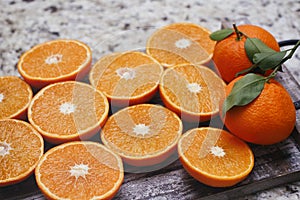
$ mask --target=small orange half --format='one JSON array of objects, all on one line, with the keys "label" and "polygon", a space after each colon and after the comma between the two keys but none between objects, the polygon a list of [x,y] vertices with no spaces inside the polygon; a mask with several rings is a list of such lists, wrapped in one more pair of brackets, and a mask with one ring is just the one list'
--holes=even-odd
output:
[{"label": "small orange half", "polygon": [[122,109],[111,116],[109,118],[102,130],[101,135],[101,139],[104,144],[122,157],[125,162],[131,165],[138,166],[148,166],[160,163],[170,156],[176,150],[177,144],[182,132],[182,122],[176,114],[165,108],[159,105],[147,104],[139,104]]},{"label": "small orange half", "polygon": [[103,145],[95,142],[81,141],[76,142],[70,142],[59,145],[47,151],[41,159],[36,168],[35,172],[35,176],[37,184],[40,189],[48,199],[78,199],[82,200],[93,199],[111,199],[115,196],[122,184],[124,177],[124,172],[121,158]]},{"label": "small orange half", "polygon": [[109,106],[106,96],[88,84],[74,81],[67,81],[65,82],[61,82],[49,85],[40,90],[34,97],[31,102],[28,109],[28,118],[30,123],[43,135],[44,139],[51,143],[60,143],[77,140],[84,140],[89,138],[96,134],[104,124],[108,116]]},{"label": "small orange half", "polygon": [[205,66],[200,66],[192,65],[186,64],[188,65],[180,65],[169,68],[165,70],[161,78],[160,83],[159,89],[161,98],[167,108],[177,113],[183,120],[193,122],[201,122],[209,120],[213,117],[217,115],[219,111],[219,105],[221,100],[225,95],[225,88],[226,86],[222,79],[214,72]]},{"label": "small orange half", "polygon": [[151,99],[157,91],[160,77],[163,71],[163,67],[156,61],[145,53],[132,51],[132,52],[115,53],[103,57],[95,64],[91,70],[89,78],[91,85],[104,93],[110,101],[112,105],[121,107],[140,103],[144,103]]},{"label": "small orange half", "polygon": [[199,181],[207,185],[215,187],[227,187],[232,186],[242,181],[249,175],[253,168],[254,164],[254,156],[249,146],[244,142],[235,136],[226,131],[219,129],[208,127],[198,128],[192,129],[183,134],[178,144],[178,151],[181,163],[189,174]]},{"label": "small orange half", "polygon": [[38,89],[52,83],[70,80],[81,79],[88,73],[92,59],[92,54],[90,48],[85,44],[81,42],[76,40],[59,39],[46,42],[35,46],[31,49],[24,53],[19,60],[18,65],[18,70],[21,75],[27,83]]},{"label": "small orange half", "polygon": [[32,98],[33,94],[31,87],[24,81],[18,77],[14,76],[2,76],[4,77],[0,77],[0,119],[12,118],[17,119],[25,119],[27,115],[27,109]]},{"label": "small orange half", "polygon": [[154,58],[159,62],[165,67],[172,67],[172,66],[186,63],[197,64],[206,64],[211,60],[215,44],[215,42],[210,39],[209,36],[211,32],[205,28],[199,25],[191,23],[174,23],[159,29],[152,34],[148,40],[146,46],[146,52]]},{"label": "small orange half", "polygon": [[28,123],[20,120],[10,119],[0,120],[0,158],[1,162],[0,167],[0,186],[5,186],[15,184],[20,182],[24,180],[30,176],[33,172],[44,152],[44,142],[42,136]]}]

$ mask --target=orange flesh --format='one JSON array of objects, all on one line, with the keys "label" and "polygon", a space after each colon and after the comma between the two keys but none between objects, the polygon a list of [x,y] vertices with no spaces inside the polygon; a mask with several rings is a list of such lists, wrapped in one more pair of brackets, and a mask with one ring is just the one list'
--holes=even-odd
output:
[{"label": "orange flesh", "polygon": [[43,146],[44,146],[42,138],[30,125],[24,125],[25,122],[21,123],[16,120],[0,120],[0,147],[7,148],[6,142],[10,147],[9,153],[4,156],[0,155],[0,184],[7,181],[12,180],[18,179],[18,176],[23,177],[25,172],[25,174],[29,174],[31,172],[27,171],[31,168],[34,169],[34,167],[37,163],[43,153]]},{"label": "orange flesh", "polygon": [[[224,131],[222,132],[219,130],[214,129],[210,130],[206,129],[200,130],[195,129],[188,135],[181,140],[180,144],[184,157],[188,160],[190,165],[208,176],[220,177],[225,178],[229,178],[235,176],[239,176],[247,171],[253,167],[254,158],[250,148],[243,142],[236,137]],[[210,152],[211,147],[217,146],[223,149],[226,154],[222,157],[216,156]]]},{"label": "orange flesh", "polygon": [[[122,53],[114,54],[105,57],[101,60],[93,67],[90,79],[91,80],[91,84],[99,90],[104,92],[108,97],[115,98],[125,98],[136,97],[146,93],[152,90],[158,85],[159,79],[162,72],[162,67],[151,58],[148,56],[139,52],[129,52],[121,54]],[[122,68],[129,68],[130,72],[134,73],[133,78],[127,79],[120,77],[117,72]]]},{"label": "orange flesh", "polygon": [[[46,156],[46,158],[40,166],[37,176],[40,176],[40,181],[42,185],[59,198],[82,199],[92,199],[93,197],[100,196],[109,192],[114,188],[116,183],[122,181],[123,174],[122,164],[120,164],[121,160],[118,161],[111,153],[98,146],[90,144],[77,144],[58,149],[57,149]],[[84,176],[79,176],[76,180],[76,177],[71,175],[70,171],[72,167],[76,165],[84,164],[88,166],[88,173]]]},{"label": "orange flesh", "polygon": [[0,102],[0,119],[8,118],[12,118],[14,117],[21,112],[26,110],[32,97],[32,92],[30,86],[25,82],[19,78],[17,77],[0,77],[0,93],[3,99]]},{"label": "orange flesh", "polygon": [[[221,97],[225,95],[225,85],[222,80],[217,77],[213,72],[207,69],[199,68],[195,66],[191,65],[184,65],[175,67],[165,72],[162,79],[162,83],[163,94],[165,94],[168,100],[183,110],[190,112],[197,113],[207,113],[218,112],[219,102]],[[192,83],[196,83],[201,87],[200,92],[196,93],[189,91],[187,86]]]},{"label": "orange flesh", "polygon": [[[105,97],[101,93],[97,92],[92,88],[82,84],[76,84],[73,81],[55,85],[43,91],[43,94],[34,99],[32,106],[30,108],[32,121],[42,130],[46,132],[51,134],[64,135],[69,135],[76,134],[95,126],[99,121],[108,111],[106,105],[107,103]],[[74,113],[64,114],[60,112],[60,106],[64,103],[69,103],[74,104],[76,108]]]},{"label": "orange flesh", "polygon": [[[175,114],[168,110],[162,107],[152,105],[142,104],[140,105],[130,107],[119,112],[109,118],[101,133],[107,142],[109,146],[122,155],[129,156],[140,157],[153,155],[163,151],[168,147],[174,144],[180,135],[181,129],[181,122]],[[149,127],[149,133],[144,136],[138,135],[134,132],[134,127],[139,124],[144,124]]]},{"label": "orange flesh", "polygon": [[[165,66],[167,67],[185,63],[200,64],[207,61],[211,56],[214,49],[215,42],[209,39],[210,32],[196,25],[185,23],[180,23],[176,24],[172,24],[156,31],[151,37],[148,42],[147,47],[147,52]],[[176,42],[182,39],[191,43],[185,48],[180,48],[176,47]]]},{"label": "orange flesh", "polygon": [[[22,65],[22,69],[27,75],[31,77],[46,78],[54,78],[73,73],[75,71],[77,71],[80,66],[87,62],[87,58],[91,56],[87,54],[87,49],[79,44],[72,42],[64,41],[64,42],[61,41],[57,42],[53,42],[40,46],[35,47],[32,51],[28,52],[24,58],[23,56]],[[48,64],[46,61],[51,56],[60,61],[56,63],[54,62]],[[61,55],[62,57],[60,58],[56,55]]]}]

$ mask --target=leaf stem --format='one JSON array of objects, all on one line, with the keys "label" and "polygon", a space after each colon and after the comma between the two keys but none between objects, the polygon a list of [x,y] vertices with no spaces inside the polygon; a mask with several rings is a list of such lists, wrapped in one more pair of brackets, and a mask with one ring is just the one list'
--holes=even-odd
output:
[{"label": "leaf stem", "polygon": [[238,41],[241,40],[242,33],[238,30],[236,25],[237,24],[233,23],[233,27],[235,32],[237,36],[237,39]]},{"label": "leaf stem", "polygon": [[271,74],[267,77],[266,78],[267,81],[271,80],[270,79],[275,77],[282,64],[291,58],[292,58],[293,55],[297,49],[300,45],[300,40],[298,40],[298,41],[294,47],[286,51],[290,51],[290,52],[287,56],[283,58],[281,62],[277,65],[276,64],[275,68]]}]

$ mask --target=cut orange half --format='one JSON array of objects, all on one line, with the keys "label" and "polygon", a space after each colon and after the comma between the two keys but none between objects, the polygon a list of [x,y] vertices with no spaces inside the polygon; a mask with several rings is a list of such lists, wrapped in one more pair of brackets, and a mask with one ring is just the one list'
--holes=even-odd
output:
[{"label": "cut orange half", "polygon": [[174,23],[159,29],[153,33],[150,37],[147,42],[146,48],[146,52],[154,58],[159,62],[165,67],[170,67],[176,65],[187,63],[196,64],[203,64],[207,63],[211,60],[215,44],[215,42],[210,39],[209,36],[211,32],[205,28],[196,24],[188,23]]},{"label": "cut orange half", "polygon": [[220,77],[217,76],[215,72],[204,66],[186,65],[179,65],[181,66],[176,66],[166,69],[161,78],[159,87],[161,98],[165,105],[167,107],[178,114],[182,119],[186,121],[197,122],[201,122],[209,120],[213,117],[217,115],[219,111],[219,105],[221,100],[225,95],[225,84]]},{"label": "cut orange half", "polygon": [[49,84],[69,80],[81,79],[88,73],[92,59],[92,54],[90,48],[85,44],[81,42],[74,40],[58,39],[60,40],[55,40],[46,42],[35,46],[31,49],[24,53],[19,60],[18,65],[18,70],[26,82],[27,82],[32,86],[36,88],[41,88]]},{"label": "cut orange half", "polygon": [[73,81],[69,81],[65,82],[61,82],[49,85],[40,90],[34,97],[31,102],[28,109],[28,118],[30,122],[43,136],[48,142],[55,143],[60,143],[77,140],[84,140],[89,138],[99,131],[104,124],[108,116],[109,106],[107,99],[104,94],[103,94],[89,85],[84,83]]},{"label": "cut orange half", "polygon": [[101,139],[104,144],[122,157],[125,162],[131,165],[138,166],[148,166],[160,163],[170,156],[176,149],[177,144],[182,132],[182,122],[176,114],[161,106],[150,104],[140,104],[125,108],[117,112],[110,117],[103,128],[101,134]]},{"label": "cut orange half", "polygon": [[5,186],[15,184],[20,182],[24,180],[30,176],[33,172],[43,154],[44,150],[44,142],[42,136],[28,123],[20,120],[10,119],[0,120],[0,158],[1,162],[0,169],[0,186]]},{"label": "cut orange half", "polygon": [[244,142],[226,131],[219,129],[209,127],[205,128],[198,128],[192,129],[183,134],[178,144],[178,151],[181,163],[189,174],[199,181],[207,185],[215,187],[227,187],[232,186],[242,181],[249,175],[253,168],[254,164],[254,156],[249,146]]},{"label": "cut orange half", "polygon": [[14,118],[15,119],[25,119],[27,115],[27,109],[32,98],[33,94],[30,86],[24,81],[18,77],[14,76],[2,76],[4,77],[0,77],[0,119]]},{"label": "cut orange half", "polygon": [[144,103],[151,99],[157,91],[160,77],[163,71],[162,67],[159,63],[149,56],[141,52],[126,52],[122,53],[116,53],[108,55],[102,58],[95,64],[91,70],[89,79],[91,84],[100,91],[104,93],[110,101],[113,106],[126,106],[140,103]]},{"label": "cut orange half", "polygon": [[37,184],[40,189],[48,199],[78,199],[82,200],[91,199],[112,199],[118,191],[124,179],[124,173],[122,161],[120,157],[99,143],[83,141],[65,143],[54,147],[46,152],[37,166],[35,172],[35,176]]}]

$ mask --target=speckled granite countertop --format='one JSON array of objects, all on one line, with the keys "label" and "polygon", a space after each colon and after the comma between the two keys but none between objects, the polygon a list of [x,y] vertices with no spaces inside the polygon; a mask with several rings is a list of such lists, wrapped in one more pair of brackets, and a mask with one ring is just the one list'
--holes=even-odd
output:
[{"label": "speckled granite countertop", "polygon": [[[300,0],[255,0],[251,1],[241,0],[215,0],[209,1],[201,0],[189,0],[181,1],[167,0],[163,1],[155,0],[133,0],[127,1],[119,0],[79,1],[71,0],[49,1],[27,0],[20,1],[14,0],[0,0],[0,76],[7,75],[18,75],[16,67],[19,56],[31,47],[42,42],[57,38],[68,38],[81,40],[89,45],[93,52],[93,63],[103,55],[111,52],[144,48],[147,37],[157,28],[170,23],[187,21],[199,24],[213,31],[219,29],[222,21],[232,21],[246,17],[252,23],[263,27],[274,34],[277,40],[294,39],[300,38]],[[300,199],[300,182],[295,182],[245,197],[240,199]],[[300,62],[296,59],[292,62],[291,67],[296,78],[300,83],[299,72]]]}]

